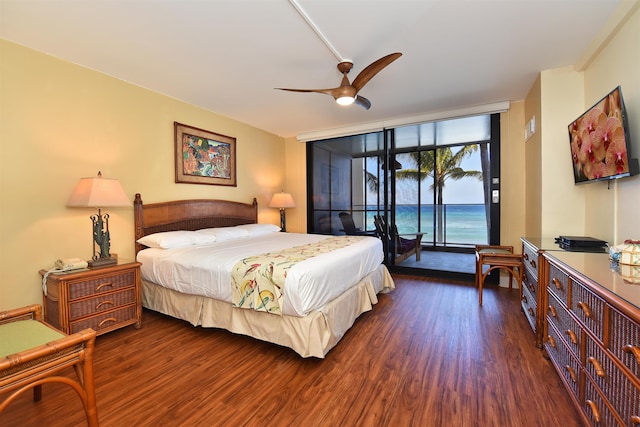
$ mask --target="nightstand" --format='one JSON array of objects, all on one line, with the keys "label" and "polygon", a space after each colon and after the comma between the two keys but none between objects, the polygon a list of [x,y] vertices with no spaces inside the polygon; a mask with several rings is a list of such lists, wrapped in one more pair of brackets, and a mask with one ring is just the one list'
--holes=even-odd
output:
[{"label": "nightstand", "polygon": [[[87,328],[92,328],[99,335],[133,324],[139,329],[142,325],[141,286],[140,281],[140,263],[120,260],[117,265],[60,273],[52,273],[47,276],[46,284],[43,288],[43,301],[46,322],[69,335]],[[48,270],[40,270],[40,274],[44,277]]]}]

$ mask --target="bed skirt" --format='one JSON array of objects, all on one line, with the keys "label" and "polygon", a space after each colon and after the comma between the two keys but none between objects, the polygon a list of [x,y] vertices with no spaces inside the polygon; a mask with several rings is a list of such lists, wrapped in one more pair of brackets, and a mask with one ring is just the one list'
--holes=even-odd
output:
[{"label": "bed skirt", "polygon": [[360,314],[371,310],[378,301],[377,294],[389,292],[395,288],[393,280],[384,264],[365,277],[356,285],[318,310],[310,313],[306,317],[283,316],[232,307],[230,303],[205,297],[185,294],[159,286],[147,281],[142,281],[143,307],[174,317],[185,320],[196,326],[220,328],[251,337],[291,348],[301,356],[323,358],[336,345]]}]

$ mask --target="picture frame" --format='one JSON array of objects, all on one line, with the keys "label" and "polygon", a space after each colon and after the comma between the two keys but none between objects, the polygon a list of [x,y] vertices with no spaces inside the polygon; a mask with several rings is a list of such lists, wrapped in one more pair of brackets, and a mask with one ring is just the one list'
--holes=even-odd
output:
[{"label": "picture frame", "polygon": [[236,138],[216,133],[177,122],[174,122],[175,150],[175,183],[182,183],[231,186],[237,186],[236,169]]}]

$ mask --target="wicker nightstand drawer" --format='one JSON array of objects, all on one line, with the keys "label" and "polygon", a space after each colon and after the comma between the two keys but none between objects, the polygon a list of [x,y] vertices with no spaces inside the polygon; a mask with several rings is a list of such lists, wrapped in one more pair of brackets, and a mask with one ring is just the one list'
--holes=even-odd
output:
[{"label": "wicker nightstand drawer", "polygon": [[135,323],[136,316],[136,306],[132,305],[117,310],[104,313],[96,316],[88,317],[78,321],[70,323],[70,329],[72,333],[77,332],[86,328],[92,328],[98,334],[102,333]]},{"label": "wicker nightstand drawer", "polygon": [[127,289],[93,298],[72,301],[69,305],[69,319],[72,321],[85,316],[110,310],[122,306],[136,303],[135,286]]},{"label": "wicker nightstand drawer", "polygon": [[106,275],[91,279],[69,283],[69,299],[72,300],[101,293],[113,291],[125,287],[133,287],[135,283],[135,273],[132,271],[127,271],[122,273]]},{"label": "wicker nightstand drawer", "polygon": [[[137,328],[141,327],[142,315],[140,273],[140,263],[120,261],[117,265],[70,272],[62,274],[48,274],[44,291],[45,320],[50,324],[68,334],[90,327],[99,335],[133,323]],[[40,274],[44,277],[48,272],[41,269]]]}]

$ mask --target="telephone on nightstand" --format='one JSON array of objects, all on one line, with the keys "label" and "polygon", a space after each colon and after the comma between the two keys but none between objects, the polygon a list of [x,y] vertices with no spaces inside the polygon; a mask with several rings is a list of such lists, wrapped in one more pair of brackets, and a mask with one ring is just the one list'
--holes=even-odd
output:
[{"label": "telephone on nightstand", "polygon": [[54,266],[56,270],[61,271],[68,271],[87,268],[89,264],[84,260],[77,258],[69,258],[67,259],[59,259],[55,262]]},{"label": "telephone on nightstand", "polygon": [[47,296],[47,280],[48,276],[52,273],[56,274],[60,274],[77,270],[86,269],[88,265],[87,261],[77,258],[69,258],[65,259],[59,259],[55,261],[53,268],[46,272],[43,276],[42,285],[43,291],[45,296]]}]

